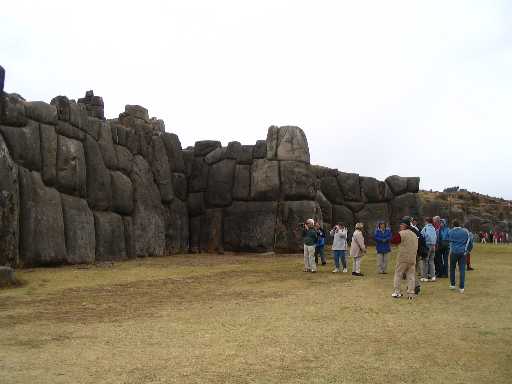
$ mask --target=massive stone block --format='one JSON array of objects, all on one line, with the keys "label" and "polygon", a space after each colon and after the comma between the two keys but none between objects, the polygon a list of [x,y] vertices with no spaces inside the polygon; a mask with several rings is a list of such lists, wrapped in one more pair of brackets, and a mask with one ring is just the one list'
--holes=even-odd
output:
[{"label": "massive stone block", "polygon": [[188,184],[188,188],[189,192],[198,192],[205,191],[207,187],[208,181],[208,170],[209,168],[202,157],[195,157],[192,161],[191,171]]},{"label": "massive stone block", "polygon": [[372,203],[366,205],[363,209],[356,214],[357,221],[364,223],[364,231],[366,234],[366,240],[369,244],[374,243],[374,233],[379,221],[383,221],[389,224],[390,216],[390,212],[389,207],[387,203]]},{"label": "massive stone block", "polygon": [[94,217],[85,200],[67,195],[61,194],[66,245],[67,255],[66,261],[71,264],[89,263],[93,263],[95,259],[95,250],[96,246],[95,233]]},{"label": "massive stone block", "polygon": [[277,158],[277,151],[279,136],[279,127],[275,126],[272,126],[268,128],[268,129],[266,141],[266,158],[269,160],[276,160]]},{"label": "massive stone block", "polygon": [[61,191],[74,195],[85,197],[87,180],[86,175],[86,166],[84,150],[81,142],[61,135],[57,135],[57,185]]},{"label": "massive stone block", "polygon": [[99,147],[102,154],[103,160],[105,164],[108,168],[113,170],[117,169],[117,159],[112,138],[112,133],[111,128],[109,123],[98,119],[98,126],[99,124],[98,133],[99,138],[98,141]]},{"label": "massive stone block", "polygon": [[200,231],[200,250],[211,253],[224,253],[223,236],[223,208],[214,208],[212,209],[207,209],[204,215],[201,216]]},{"label": "massive stone block", "polygon": [[251,164],[253,159],[253,155],[254,147],[253,145],[242,145],[242,146],[237,158],[237,163],[240,164]]},{"label": "massive stone block", "polygon": [[57,96],[51,100],[51,105],[55,106],[57,110],[58,119],[64,121],[71,123],[75,127],[85,131],[87,131],[88,120],[88,116],[87,111],[85,105],[81,104],[77,104],[74,100],[70,100],[64,96]]},{"label": "massive stone block", "polygon": [[391,200],[394,196],[386,182],[379,181],[372,177],[360,177],[360,183],[363,196],[367,201],[372,202],[380,202],[387,201]]},{"label": "massive stone block", "polygon": [[339,172],[337,177],[338,183],[344,195],[344,199],[348,201],[362,201],[360,181],[359,175],[354,173],[349,173]]},{"label": "massive stone block", "polygon": [[391,190],[394,195],[400,195],[407,192],[407,178],[402,177],[395,175],[393,175],[386,178],[385,181],[387,183]]},{"label": "massive stone block", "polygon": [[41,171],[40,133],[39,124],[33,121],[28,121],[26,126],[22,127],[4,126],[0,125],[0,133],[2,133],[6,142],[10,153],[12,157],[19,165],[31,170]]},{"label": "massive stone block", "polygon": [[65,136],[69,138],[71,138],[82,141],[85,140],[85,133],[81,130],[70,124],[70,123],[59,120],[58,119],[55,129],[57,134]]},{"label": "massive stone block", "polygon": [[165,231],[164,208],[161,202],[158,188],[154,182],[152,173],[149,165],[143,157],[138,155],[134,157],[134,165],[131,177],[134,189],[133,235],[135,240],[135,256],[159,256],[163,255],[165,246]]},{"label": "massive stone block", "polygon": [[7,265],[16,266],[19,261],[19,227],[20,205],[19,197],[18,168],[10,155],[6,143],[0,133],[0,265]]},{"label": "massive stone block", "polygon": [[127,258],[123,218],[119,215],[111,212],[102,212],[94,211],[95,232],[96,244],[95,257],[96,261],[110,261],[123,260]]},{"label": "massive stone block", "polygon": [[342,204],[344,201],[344,197],[343,193],[340,188],[336,177],[331,176],[327,176],[320,179],[320,188],[325,197],[333,204]]},{"label": "massive stone block", "polygon": [[208,178],[207,193],[206,191],[205,198],[206,202],[209,207],[222,207],[230,205],[232,200],[232,193],[236,160],[229,159],[225,159],[211,166],[209,171]]},{"label": "massive stone block", "polygon": [[267,154],[267,142],[264,140],[258,140],[255,145],[253,149],[253,159],[262,159],[266,158]]},{"label": "massive stone block", "polygon": [[342,205],[333,205],[333,217],[332,224],[342,223],[349,227],[353,229],[353,227],[355,223],[355,218],[353,212],[348,208]]},{"label": "massive stone block", "polygon": [[165,207],[166,208],[165,215],[165,226],[166,230],[165,235],[165,254],[173,254],[187,252],[189,248],[189,217],[187,207],[185,203],[175,198],[172,203]]},{"label": "massive stone block", "polygon": [[117,213],[126,215],[130,215],[133,211],[133,188],[131,180],[127,176],[122,173],[114,170],[111,174],[112,198],[112,210]]},{"label": "massive stone block", "polygon": [[168,159],[163,141],[160,136],[152,136],[153,150],[153,157],[151,163],[154,176],[156,182],[160,192],[162,202],[167,203],[171,202],[174,198],[174,194],[172,182],[172,177]]},{"label": "massive stone block", "polygon": [[30,102],[25,102],[25,112],[27,117],[33,120],[43,123],[54,125],[57,123],[57,108],[53,105],[48,104],[42,101],[34,101]]},{"label": "massive stone block", "polygon": [[19,167],[20,191],[20,205],[21,209],[20,222],[20,265],[25,266],[32,266],[58,264],[67,261],[64,228],[63,214],[60,194],[55,189],[44,186],[40,173]]},{"label": "massive stone block", "polygon": [[188,194],[187,205],[190,216],[196,216],[201,215],[205,212],[204,193],[202,192],[194,192],[196,193],[192,193]]},{"label": "massive stone block", "polygon": [[121,171],[128,175],[129,175],[133,167],[133,155],[126,147],[119,145],[114,145],[114,149],[116,154],[118,167]]},{"label": "massive stone block", "polygon": [[251,199],[261,201],[278,200],[280,193],[279,166],[279,162],[275,161],[271,161],[264,159],[258,159],[253,162],[251,178]]},{"label": "massive stone block", "polygon": [[390,219],[393,230],[398,231],[400,219],[405,216],[410,216],[414,217],[419,218],[420,214],[421,207],[421,203],[417,195],[413,193],[406,193],[396,197],[391,201],[390,206]]},{"label": "massive stone block", "polygon": [[171,171],[179,173],[185,173],[185,166],[182,152],[182,148],[181,143],[177,135],[172,133],[163,133],[161,136],[165,146],[170,167]]},{"label": "massive stone block", "polygon": [[311,167],[312,171],[317,178],[320,179],[328,177],[332,177],[336,178],[338,174],[338,170],[336,169],[332,169],[327,167],[316,165],[311,165]]},{"label": "massive stone block", "polygon": [[277,209],[277,202],[246,202],[236,201],[229,207],[224,209],[224,222],[223,241],[225,250],[232,251],[263,252],[273,250]]},{"label": "massive stone block", "polygon": [[4,124],[9,126],[18,127],[24,126],[27,124],[28,120],[25,114],[25,103],[24,99],[20,96],[16,94],[4,94],[0,94],[1,103],[0,101],[0,124]]},{"label": "massive stone block", "polygon": [[234,183],[233,190],[233,200],[249,200],[250,198],[251,169],[251,165],[246,165],[238,164],[235,169]]},{"label": "massive stone block", "polygon": [[197,157],[203,157],[215,149],[221,147],[221,145],[220,141],[208,140],[204,140],[202,141],[198,141],[195,143],[194,150],[194,155]]},{"label": "massive stone block", "polygon": [[190,230],[189,231],[190,235],[189,240],[190,252],[192,253],[196,253],[200,251],[200,244],[201,222],[201,216],[196,216],[194,217],[190,217],[189,222],[189,226]]},{"label": "massive stone block", "polygon": [[112,199],[111,178],[109,170],[105,166],[98,144],[94,139],[87,135],[84,145],[87,168],[86,176],[87,178],[87,200],[91,208],[97,210],[107,210],[111,208],[112,204]]},{"label": "massive stone block", "polygon": [[307,139],[302,129],[292,126],[279,127],[278,136],[277,159],[282,160],[299,161],[309,163],[310,159],[309,149]]},{"label": "massive stone block", "polygon": [[329,201],[324,195],[321,191],[317,191],[315,200],[319,205],[322,212],[322,217],[324,222],[333,224],[332,204]]},{"label": "massive stone block", "polygon": [[277,251],[284,252],[297,252],[303,250],[303,243],[302,230],[298,228],[298,223],[303,223],[306,219],[311,218],[317,221],[323,222],[320,206],[314,201],[284,201],[279,204],[276,228],[275,244],[274,246]]},{"label": "massive stone block", "polygon": [[57,180],[57,135],[54,126],[42,124],[40,126],[41,152],[42,158],[42,178],[46,185],[51,186],[55,185]]},{"label": "massive stone block", "polygon": [[309,164],[296,161],[280,161],[281,191],[283,200],[305,200],[314,199],[316,194],[316,179],[312,172]]},{"label": "massive stone block", "polygon": [[175,196],[179,199],[183,201],[187,201],[187,180],[185,175],[181,173],[172,173],[172,183],[174,191]]},{"label": "massive stone block", "polygon": [[407,192],[416,193],[419,191],[420,178],[418,177],[407,177]]}]

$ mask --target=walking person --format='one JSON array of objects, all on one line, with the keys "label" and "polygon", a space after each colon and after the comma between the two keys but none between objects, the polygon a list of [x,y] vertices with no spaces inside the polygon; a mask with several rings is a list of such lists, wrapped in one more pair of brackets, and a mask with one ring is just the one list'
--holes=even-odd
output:
[{"label": "walking person", "polygon": [[318,258],[320,255],[320,260],[322,265],[326,265],[326,260],[324,252],[326,235],[325,236],[325,232],[318,221],[315,224],[315,228],[317,232],[317,241],[315,249],[315,263],[318,264]]},{"label": "walking person", "polygon": [[449,248],[449,228],[446,219],[441,219],[441,224],[440,228],[438,232],[438,238],[437,243],[436,256],[438,259],[438,264],[436,267],[437,276],[443,278],[448,278]]},{"label": "walking person", "polygon": [[392,294],[393,299],[402,297],[401,288],[401,281],[405,273],[407,281],[407,293],[409,299],[413,299],[416,295],[416,261],[418,245],[418,236],[410,229],[410,220],[407,218],[403,218],[400,223],[400,231],[393,239],[393,244],[399,244],[398,253],[394,277],[394,290]]},{"label": "walking person", "polygon": [[364,223],[358,222],[355,226],[355,230],[352,236],[351,244],[350,249],[350,256],[354,258],[353,266],[353,270],[352,275],[357,276],[365,276],[361,273],[360,268],[361,264],[361,260],[363,256],[366,252],[366,247],[364,241],[364,237],[362,231],[364,227]]},{"label": "walking person", "polygon": [[436,231],[434,227],[432,218],[428,217],[425,220],[426,224],[421,231],[421,235],[424,237],[426,245],[425,255],[422,261],[422,276],[421,281],[434,281],[436,280],[434,259],[435,255],[435,249],[437,241]]},{"label": "walking person", "polygon": [[473,249],[473,240],[471,234],[466,228],[462,228],[457,220],[454,220],[453,227],[449,232],[450,250],[451,254],[450,259],[450,289],[456,289],[455,269],[458,263],[459,269],[459,292],[464,294],[465,286],[465,280],[466,260],[468,253]]},{"label": "walking person", "polygon": [[379,274],[386,274],[387,267],[388,261],[388,257],[391,250],[390,246],[390,242],[392,237],[391,228],[387,227],[385,222],[381,221],[378,225],[376,229],[374,234],[374,238],[376,243],[377,261],[377,270]]},{"label": "walking person", "polygon": [[316,264],[314,258],[315,251],[317,240],[317,232],[314,226],[314,219],[308,219],[304,225],[302,233],[303,237],[304,247],[304,272],[316,272]]},{"label": "walking person", "polygon": [[332,248],[335,266],[335,268],[332,272],[337,274],[340,270],[340,260],[343,267],[343,272],[346,273],[347,271],[347,260],[346,256],[347,244],[347,229],[343,223],[339,223],[330,231],[330,235],[333,236],[333,241]]}]

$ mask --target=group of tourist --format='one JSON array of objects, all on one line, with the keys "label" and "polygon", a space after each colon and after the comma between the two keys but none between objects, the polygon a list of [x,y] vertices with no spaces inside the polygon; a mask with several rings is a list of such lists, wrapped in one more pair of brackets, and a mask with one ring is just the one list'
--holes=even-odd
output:
[{"label": "group of tourist", "polygon": [[509,234],[510,233],[502,231],[492,230],[488,232],[486,231],[479,232],[478,237],[479,235],[480,242],[483,244],[489,243],[500,244],[509,243],[510,239],[509,238]]},{"label": "group of tourist", "polygon": [[[405,217],[401,219],[399,232],[393,234],[391,228],[383,221],[379,222],[373,234],[376,246],[377,260],[377,273],[386,274],[392,244],[398,246],[398,254],[394,277],[394,289],[391,297],[398,298],[402,297],[400,285],[403,279],[407,279],[407,296],[412,299],[418,294],[421,288],[420,282],[435,282],[437,278],[450,278],[449,289],[456,289],[456,265],[459,269],[459,291],[463,294],[465,287],[465,271],[473,269],[470,262],[470,253],[473,247],[473,235],[455,219],[450,229],[446,220],[437,216],[425,218],[422,229],[415,218]],[[347,255],[353,259],[352,276],[365,276],[361,272],[361,261],[367,250],[363,233],[364,224],[359,222],[355,224],[354,232],[349,240],[348,227],[343,223],[336,224],[328,233],[332,238],[332,251],[334,262],[333,273],[348,273],[348,264]],[[323,266],[327,264],[325,255],[326,233],[318,222],[308,219],[304,225],[303,231],[304,243],[304,271],[316,273],[319,260]]]}]

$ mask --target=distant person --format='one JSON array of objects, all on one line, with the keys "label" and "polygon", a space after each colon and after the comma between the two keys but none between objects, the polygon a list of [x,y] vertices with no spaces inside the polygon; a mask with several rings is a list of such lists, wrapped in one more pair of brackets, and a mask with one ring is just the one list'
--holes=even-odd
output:
[{"label": "distant person", "polygon": [[473,243],[471,233],[466,229],[461,227],[458,220],[453,220],[453,227],[449,232],[450,250],[451,254],[450,259],[450,289],[456,289],[455,270],[458,263],[460,276],[459,279],[459,292],[464,294],[465,283],[466,257],[473,247]]},{"label": "distant person", "polygon": [[347,265],[346,253],[347,247],[347,229],[343,223],[339,223],[330,231],[330,235],[333,236],[333,241],[332,248],[334,260],[335,268],[332,272],[337,274],[340,270],[340,260],[343,267],[343,272],[346,273],[348,272]]},{"label": "distant person", "polygon": [[495,231],[493,231],[492,234],[492,240],[495,245],[499,244],[498,243],[498,233]]},{"label": "distant person", "polygon": [[315,228],[317,232],[317,241],[315,249],[315,263],[318,264],[318,257],[320,256],[321,263],[322,265],[326,265],[326,260],[324,252],[325,244],[326,237],[325,232],[318,221],[315,224]]},{"label": "distant person", "polygon": [[390,246],[390,242],[392,237],[391,228],[387,227],[385,222],[381,221],[378,225],[376,229],[374,234],[374,238],[376,243],[377,261],[377,271],[381,274],[385,274],[387,269],[388,259],[389,254],[391,250]]},{"label": "distant person", "polygon": [[393,239],[393,244],[399,244],[398,253],[394,277],[394,290],[392,294],[393,299],[402,297],[401,288],[401,281],[405,273],[407,282],[407,293],[409,299],[413,299],[418,292],[416,292],[416,264],[418,245],[418,236],[411,230],[410,226],[411,224],[409,218],[403,218],[400,223],[400,231]]},{"label": "distant person", "polygon": [[486,233],[484,232],[480,232],[480,242],[483,244],[487,243],[486,242]]},{"label": "distant person", "polygon": [[449,228],[446,219],[441,219],[441,225],[438,232],[437,246],[436,253],[436,263],[435,267],[438,277],[444,278],[448,278],[449,249]]},{"label": "distant person", "polygon": [[355,230],[352,236],[351,244],[350,249],[350,256],[354,258],[353,265],[353,270],[352,275],[357,276],[363,276],[360,270],[362,256],[366,253],[366,247],[364,241],[364,237],[362,231],[364,227],[363,223],[360,222],[355,225]]},{"label": "distant person", "polygon": [[412,217],[410,218],[406,217],[405,219],[410,220],[410,230],[417,236],[418,240],[418,244],[416,262],[415,285],[415,292],[417,296],[420,293],[421,287],[420,279],[418,277],[421,273],[421,256],[423,250],[426,246],[424,238],[421,234],[420,228],[416,218]]},{"label": "distant person", "polygon": [[421,281],[434,281],[436,280],[434,259],[435,255],[435,248],[437,240],[436,231],[433,225],[433,219],[428,216],[425,220],[426,225],[424,227],[421,231],[421,235],[425,238],[426,248],[422,261],[422,276]]},{"label": "distant person", "polygon": [[317,232],[314,227],[315,223],[313,219],[308,219],[304,225],[302,233],[303,234],[304,250],[304,272],[316,272],[316,264],[314,258],[315,251],[317,240]]}]

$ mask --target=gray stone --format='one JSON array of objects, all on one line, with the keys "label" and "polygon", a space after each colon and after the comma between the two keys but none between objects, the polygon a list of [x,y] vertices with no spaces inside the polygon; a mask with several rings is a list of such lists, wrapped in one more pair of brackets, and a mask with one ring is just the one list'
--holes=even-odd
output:
[{"label": "gray stone", "polygon": [[28,120],[25,114],[25,104],[24,99],[20,96],[16,94],[6,94],[0,95],[2,107],[0,111],[0,124],[4,124],[10,126],[19,127],[27,125]]},{"label": "gray stone", "polygon": [[6,265],[17,266],[19,261],[19,228],[20,206],[19,195],[18,168],[10,155],[6,144],[1,134],[0,136],[0,265]]},{"label": "gray stone", "polygon": [[174,194],[172,182],[172,177],[168,159],[163,141],[160,136],[152,136],[153,148],[153,155],[151,163],[154,178],[160,192],[162,202],[167,203],[171,202],[174,198]]},{"label": "gray stone", "polygon": [[398,196],[393,199],[390,204],[390,220],[393,230],[398,231],[400,219],[405,216],[410,216],[418,218],[420,215],[421,203],[417,195],[412,193],[405,193]]},{"label": "gray stone", "polygon": [[145,108],[141,106],[137,105],[125,105],[125,113],[129,116],[143,120],[147,123],[149,121],[149,117],[148,110]]},{"label": "gray stone", "polygon": [[311,165],[312,170],[316,177],[320,179],[327,177],[332,177],[336,178],[338,174],[338,170],[336,169],[332,169],[330,168],[317,165]]},{"label": "gray stone", "polygon": [[303,222],[309,218],[322,222],[322,215],[320,207],[315,201],[284,201],[279,204],[275,237],[275,250],[279,252],[297,252],[303,250],[303,244],[302,229],[298,229],[298,224]]},{"label": "gray stone", "polygon": [[253,154],[254,146],[252,145],[242,145],[241,150],[238,155],[237,162],[239,164],[251,164],[253,159]]},{"label": "gray stone", "polygon": [[82,130],[87,130],[88,120],[87,110],[83,104],[78,104],[74,101],[69,99],[65,96],[58,96],[51,100],[51,105],[55,106],[57,110],[58,119],[70,123],[74,126]]},{"label": "gray stone", "polygon": [[95,93],[91,90],[87,91],[85,97],[78,99],[78,103],[84,104],[86,108],[88,115],[92,117],[100,119],[104,119],[104,103],[102,97],[93,95]]},{"label": "gray stone", "polygon": [[251,165],[246,165],[238,164],[235,169],[233,192],[232,196],[234,200],[249,200],[250,198],[251,169]]},{"label": "gray stone", "polygon": [[337,177],[338,183],[344,196],[344,199],[348,201],[362,201],[361,190],[360,184],[359,175],[354,173],[349,173],[339,172]]},{"label": "gray stone", "polygon": [[61,194],[67,255],[66,261],[70,264],[93,263],[95,259],[95,234],[94,217],[85,200],[67,195]]},{"label": "gray stone", "polygon": [[60,194],[53,188],[45,187],[39,173],[19,167],[20,191],[20,205],[21,209],[20,222],[20,265],[26,267],[44,265],[60,264],[67,260],[66,252],[64,228],[63,214]]},{"label": "gray stone", "polygon": [[94,211],[95,233],[96,242],[95,255],[96,262],[103,261],[113,261],[124,260],[127,258],[123,218],[119,215],[111,212],[102,212]]},{"label": "gray stone", "polygon": [[202,140],[204,141],[198,141],[195,143],[194,150],[194,154],[197,158],[197,156],[201,157],[205,156],[212,151],[217,148],[221,148],[221,144],[220,141],[206,140]]},{"label": "gray stone", "polygon": [[19,165],[32,170],[41,171],[40,133],[39,124],[33,121],[28,121],[26,126],[22,127],[0,126],[0,133],[2,133],[9,149],[9,151],[12,157]]},{"label": "gray stone", "polygon": [[416,193],[419,191],[420,178],[418,177],[407,177],[407,192]]},{"label": "gray stone", "polygon": [[329,201],[333,204],[342,204],[344,201],[343,194],[340,188],[336,177],[327,176],[320,179],[320,187],[322,192]]},{"label": "gray stone", "polygon": [[397,175],[393,175],[386,178],[385,181],[387,183],[391,190],[394,195],[400,195],[407,192],[407,178],[401,177]]},{"label": "gray stone", "polygon": [[240,142],[236,141],[233,141],[228,143],[224,157],[224,158],[238,160],[238,159],[241,155],[242,150],[242,146]]},{"label": "gray stone", "polygon": [[86,166],[84,150],[81,142],[58,134],[57,139],[57,185],[60,191],[70,194],[85,197],[86,193],[87,178],[86,177]]},{"label": "gray stone", "polygon": [[196,192],[205,191],[207,187],[208,179],[208,172],[209,168],[202,157],[195,157],[192,162],[191,171],[188,184],[188,188],[189,192]]},{"label": "gray stone", "polygon": [[204,193],[202,192],[197,192],[193,193],[188,193],[187,205],[190,216],[196,216],[201,215],[205,212]]},{"label": "gray stone", "polygon": [[100,120],[98,132],[99,139],[98,140],[99,147],[106,167],[113,170],[117,169],[117,160],[116,155],[113,144],[112,135],[110,124],[106,122]]},{"label": "gray stone", "polygon": [[277,200],[280,194],[279,165],[279,162],[262,159],[258,159],[253,161],[251,177],[251,199],[260,201]]},{"label": "gray stone", "polygon": [[149,122],[149,123],[151,126],[154,134],[159,136],[165,132],[165,124],[163,120],[152,117]]},{"label": "gray stone", "polygon": [[133,211],[133,188],[131,180],[126,176],[120,172],[116,171],[111,172],[112,198],[112,210],[117,213],[126,215],[130,215]]},{"label": "gray stone", "polygon": [[55,125],[57,122],[57,110],[55,106],[46,103],[42,101],[34,101],[30,102],[25,102],[25,112],[27,117],[38,122],[48,124]]},{"label": "gray stone", "polygon": [[211,166],[208,175],[208,183],[205,198],[206,203],[210,207],[224,207],[230,205],[232,201],[232,193],[236,160],[229,159],[225,159]]},{"label": "gray stone", "polygon": [[102,124],[105,120],[96,118],[91,117],[88,117],[87,123],[84,128],[82,128],[85,133],[91,135],[96,141],[99,140],[99,131],[101,128]]},{"label": "gray stone", "polygon": [[299,161],[309,163],[310,159],[309,149],[307,139],[302,129],[292,126],[279,127],[278,136],[277,159],[282,160]]},{"label": "gray stone", "polygon": [[329,223],[333,223],[332,205],[329,201],[324,195],[321,191],[317,191],[315,200],[319,205],[322,212],[322,217],[324,221],[325,222]]},{"label": "gray stone", "polygon": [[[111,126],[112,137],[113,143],[124,147],[128,147],[128,137],[131,131],[131,129],[121,124],[118,119],[111,119],[106,122]],[[99,128],[98,131],[99,134]]]},{"label": "gray stone", "polygon": [[186,204],[179,200],[176,199],[166,207],[165,224],[166,231],[165,232],[165,254],[174,254],[187,252],[189,248],[189,217]]},{"label": "gray stone", "polygon": [[223,241],[225,250],[232,251],[261,252],[265,252],[273,250],[277,208],[277,202],[246,202],[236,201],[229,207],[224,209],[224,236]]},{"label": "gray stone", "polygon": [[267,133],[266,146],[267,151],[266,154],[266,158],[269,160],[277,160],[277,149],[279,142],[279,127],[275,126],[270,126],[268,129]]},{"label": "gray stone", "polygon": [[133,229],[133,235],[135,239],[135,255],[139,257],[144,256],[163,256],[165,245],[165,232],[164,209],[160,199],[160,194],[158,188],[154,182],[152,173],[149,165],[143,157],[138,155],[134,157],[134,166],[130,176],[134,187],[134,198]]},{"label": "gray stone", "polygon": [[129,216],[122,216],[123,226],[125,238],[125,246],[126,254],[127,258],[135,258],[136,256],[135,245],[136,247],[136,241],[133,224],[133,219]]},{"label": "gray stone", "polygon": [[177,135],[172,133],[163,133],[161,137],[163,141],[167,152],[167,156],[169,161],[170,168],[172,172],[185,173],[185,165],[182,150],[181,143]]},{"label": "gray stone", "polygon": [[189,178],[191,176],[194,162],[195,161],[194,154],[193,150],[183,150],[181,151],[184,162],[185,171],[185,175]]},{"label": "gray stone", "polygon": [[174,191],[175,196],[179,199],[183,201],[187,201],[187,180],[185,175],[181,173],[172,173],[172,183]]},{"label": "gray stone", "polygon": [[252,157],[253,155],[253,159],[262,159],[266,158],[267,154],[267,144],[265,140],[258,140],[255,145],[254,147]]},{"label": "gray stone", "polygon": [[333,205],[333,213],[332,224],[342,223],[349,227],[353,228],[354,224],[355,224],[355,220],[353,212],[348,208],[342,205]]},{"label": "gray stone", "polygon": [[347,207],[353,212],[358,212],[364,208],[365,204],[366,203],[360,202],[351,202],[345,201],[344,204]]},{"label": "gray stone", "polygon": [[296,161],[280,161],[281,188],[282,198],[285,200],[314,200],[316,193],[316,186],[315,188],[316,179],[312,172],[309,164]]},{"label": "gray stone", "polygon": [[196,216],[194,217],[190,217],[189,221],[190,229],[189,231],[190,235],[190,252],[192,253],[196,253],[200,252],[200,244],[201,222],[201,216]]},{"label": "gray stone", "polygon": [[368,244],[374,244],[374,233],[377,226],[380,221],[384,221],[389,224],[390,218],[390,211],[389,207],[387,203],[372,203],[370,204],[366,204],[364,208],[356,214],[357,221],[363,223],[364,227],[365,239]]},{"label": "gray stone", "polygon": [[223,236],[223,210],[220,208],[215,208],[213,209],[207,209],[204,215],[201,216],[200,239],[200,249],[205,252],[212,253],[224,253]]},{"label": "gray stone", "polygon": [[116,154],[118,168],[123,172],[128,175],[132,171],[133,165],[133,156],[131,152],[125,147],[120,145],[114,145],[115,154]]},{"label": "gray stone", "polygon": [[15,272],[13,268],[6,266],[0,266],[0,287],[4,287],[16,285],[18,283],[16,278],[15,276]]},{"label": "gray stone", "polygon": [[226,158],[226,154],[227,148],[223,147],[220,147],[215,149],[209,153],[205,156],[204,160],[206,164],[211,165],[216,163]]},{"label": "gray stone", "polygon": [[41,124],[40,127],[41,151],[42,159],[42,177],[45,184],[49,186],[55,185],[57,180],[57,135],[55,131],[55,127],[51,125]]},{"label": "gray stone", "polygon": [[79,129],[67,122],[59,120],[56,124],[56,128],[55,129],[57,134],[61,135],[78,140],[83,141],[85,140],[85,132]]},{"label": "gray stone", "polygon": [[387,201],[391,200],[394,196],[386,182],[383,182],[371,177],[360,177],[360,183],[362,192],[365,199],[370,202],[380,202]]},{"label": "gray stone", "polygon": [[109,172],[105,165],[97,142],[89,136],[87,136],[84,145],[87,168],[86,176],[87,178],[87,198],[89,206],[93,209],[98,210],[109,210],[112,205],[112,200],[111,177]]}]

